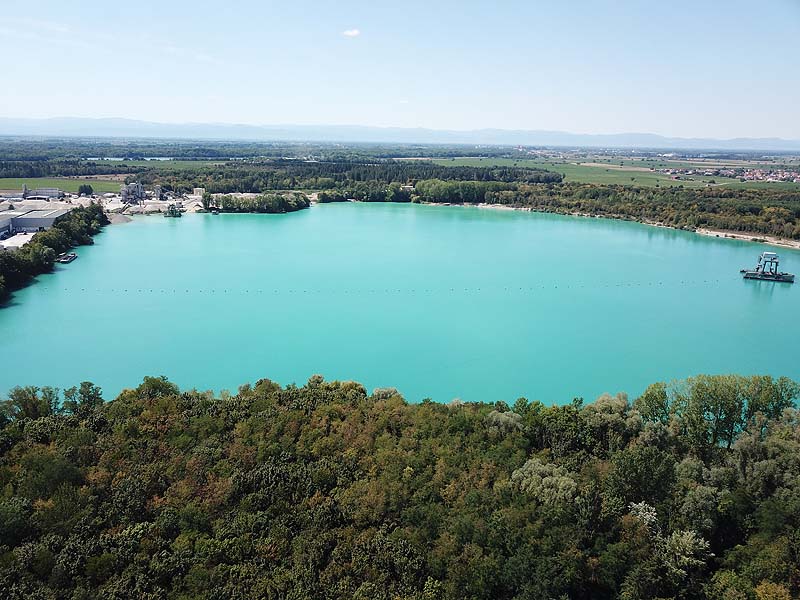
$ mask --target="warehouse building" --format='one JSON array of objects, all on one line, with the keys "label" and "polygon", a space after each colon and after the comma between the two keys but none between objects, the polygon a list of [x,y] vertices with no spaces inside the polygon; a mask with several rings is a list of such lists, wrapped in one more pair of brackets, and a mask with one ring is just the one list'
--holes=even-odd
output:
[{"label": "warehouse building", "polygon": [[23,199],[32,200],[43,200],[48,201],[61,198],[66,194],[58,188],[45,187],[32,190],[28,189],[26,184],[23,184],[22,197]]},{"label": "warehouse building", "polygon": [[22,216],[31,210],[7,210],[0,212],[0,236],[6,236],[14,234],[14,220]]},{"label": "warehouse building", "polygon": [[43,231],[52,227],[55,220],[60,217],[68,213],[70,209],[65,209],[39,210],[32,210],[28,211],[23,214],[12,219],[12,225],[15,232],[34,232]]},{"label": "warehouse building", "polygon": [[32,233],[43,231],[52,227],[56,219],[68,213],[72,209],[64,208],[62,209],[49,209],[39,210],[35,209],[11,210],[0,211],[0,251],[13,250],[20,248],[29,242],[33,237]]},{"label": "warehouse building", "polygon": [[13,215],[9,214],[15,211],[6,211],[1,213],[0,214],[0,238],[10,236],[11,231]]}]

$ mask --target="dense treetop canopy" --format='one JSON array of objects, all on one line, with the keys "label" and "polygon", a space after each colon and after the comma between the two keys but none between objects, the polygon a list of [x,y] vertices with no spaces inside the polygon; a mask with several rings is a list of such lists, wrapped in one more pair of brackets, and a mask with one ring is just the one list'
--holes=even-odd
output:
[{"label": "dense treetop canopy", "polygon": [[520,399],[512,403],[407,404],[394,388],[367,391],[355,382],[327,382],[315,375],[302,387],[281,387],[266,379],[240,388],[236,394],[182,391],[164,378],[145,378],[142,384],[103,404],[99,388],[87,382],[62,394],[50,388],[15,388],[2,406],[0,421],[0,587],[9,598],[330,598],[397,599],[650,598],[767,599],[796,597],[800,590],[800,414],[794,406],[799,385],[782,377],[703,376],[671,384],[656,383],[632,404],[624,394],[555,407]]}]

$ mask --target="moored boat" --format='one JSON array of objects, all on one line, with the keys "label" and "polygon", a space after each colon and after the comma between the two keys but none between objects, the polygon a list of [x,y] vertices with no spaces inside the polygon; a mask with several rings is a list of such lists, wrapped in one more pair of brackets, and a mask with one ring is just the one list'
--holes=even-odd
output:
[{"label": "moored boat", "polygon": [[77,254],[73,252],[71,253],[62,253],[56,258],[56,262],[66,264],[71,262],[77,258]]}]

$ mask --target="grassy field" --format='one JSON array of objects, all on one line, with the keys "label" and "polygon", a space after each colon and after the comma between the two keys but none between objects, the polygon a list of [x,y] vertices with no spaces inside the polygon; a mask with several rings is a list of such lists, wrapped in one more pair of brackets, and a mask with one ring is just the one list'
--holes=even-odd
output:
[{"label": "grassy field", "polygon": [[53,187],[58,188],[67,192],[76,193],[80,185],[87,183],[91,185],[95,193],[119,192],[121,183],[117,181],[91,180],[87,180],[67,178],[0,178],[0,190],[11,191],[20,191],[24,183],[31,189],[46,187]]},{"label": "grassy field", "polygon": [[177,170],[187,170],[205,167],[223,163],[226,161],[197,160],[199,161],[176,160],[161,161],[155,160],[127,160],[123,161],[117,160],[103,160],[101,161],[93,161],[99,164],[123,167],[134,167],[163,168]]},{"label": "grassy field", "polygon": [[636,158],[628,159],[604,157],[593,157],[580,161],[609,164],[616,166],[625,166],[651,168],[692,168],[699,169],[728,168],[777,169],[790,167],[797,168],[800,164],[800,160],[793,157],[782,157],[772,161],[752,161],[728,159],[681,159],[659,158]]},{"label": "grassy field", "polygon": [[[768,187],[772,189],[800,190],[800,184],[788,182],[743,182],[733,179],[716,177],[693,176],[689,179],[674,180],[668,175],[643,169],[682,166],[668,161],[646,162],[639,160],[606,160],[610,167],[595,166],[555,160],[518,159],[504,158],[466,158],[436,159],[432,162],[446,166],[512,166],[540,168],[562,173],[567,182],[669,187],[667,186],[704,187],[710,183],[731,188],[761,188]],[[601,162],[598,158],[585,161],[587,162]]]}]

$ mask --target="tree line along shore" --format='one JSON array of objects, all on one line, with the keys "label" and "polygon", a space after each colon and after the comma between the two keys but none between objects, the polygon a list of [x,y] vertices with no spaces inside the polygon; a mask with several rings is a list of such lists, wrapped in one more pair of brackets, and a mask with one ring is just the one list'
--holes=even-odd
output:
[{"label": "tree line along shore", "polygon": [[[541,169],[510,167],[446,167],[428,162],[392,161],[377,163],[305,163],[285,160],[265,162],[256,166],[248,164],[202,169],[196,173],[184,168],[170,171],[165,167],[148,175],[152,183],[176,189],[187,189],[202,184],[208,192],[226,199],[231,211],[242,211],[242,203],[228,196],[232,191],[266,194],[271,190],[314,192],[320,203],[354,200],[365,202],[413,202],[459,204],[489,204],[564,214],[578,214],[630,220],[688,230],[711,229],[800,241],[800,192],[776,189],[685,188],[678,186],[662,188],[563,182],[560,174]],[[260,210],[252,200],[249,212],[285,212],[305,208],[302,202],[281,210]]]},{"label": "tree line along shore", "polygon": [[[87,147],[70,143],[0,142],[0,176],[87,176],[122,172],[126,180],[137,181],[179,194],[204,187],[203,206],[223,212],[287,213],[310,207],[312,197],[322,203],[352,200],[367,202],[413,202],[476,205],[492,205],[563,214],[595,216],[630,220],[723,236],[727,233],[754,240],[795,246],[800,240],[800,192],[782,189],[685,188],[678,186],[661,188],[564,182],[561,174],[540,168],[507,165],[448,166],[421,160],[395,160],[384,156],[402,150],[378,147],[325,149],[295,146],[257,147],[268,156],[219,160],[145,161],[108,161],[74,158],[70,153]],[[51,270],[56,255],[76,245],[91,243],[91,238],[108,220],[99,207],[71,211],[52,232],[39,232],[21,252],[0,252],[0,302],[37,275]],[[215,152],[255,151],[255,147],[233,145],[204,151],[207,157]],[[285,155],[311,151],[322,153],[313,159]],[[447,155],[447,148],[428,149],[428,153]],[[175,147],[155,144],[167,156]],[[191,153],[191,147],[177,146],[184,153]]]},{"label": "tree line along shore", "polygon": [[35,276],[52,271],[57,257],[68,250],[80,245],[89,245],[93,243],[92,236],[100,232],[101,228],[110,222],[100,204],[92,204],[88,206],[76,207],[66,214],[58,218],[50,229],[33,234],[31,240],[21,248],[14,250],[0,250],[0,304],[8,299],[11,292],[27,285]]},{"label": "tree line along shore", "polygon": [[510,403],[407,403],[395,388],[366,391],[361,384],[313,377],[304,385],[282,387],[267,379],[220,394],[180,389],[164,378],[146,377],[142,384],[105,403],[100,389],[87,381],[62,393],[52,388],[16,387],[0,405],[0,587],[5,598],[296,598],[398,600],[579,598],[606,599],[790,599],[800,594],[800,415],[795,404],[800,388],[791,380],[729,375],[654,384],[632,403],[623,393],[554,407],[522,398]]},{"label": "tree line along shore", "polygon": [[[546,164],[520,158],[533,155],[519,148],[410,144],[351,144],[128,140],[44,140],[0,139],[0,178],[115,177],[178,193],[188,193],[199,187],[215,195],[230,195],[222,212],[285,212],[305,208],[300,193],[318,194],[320,201],[355,200],[370,202],[426,202],[458,204],[494,204],[541,211],[622,218],[692,230],[715,230],[800,241],[800,190],[789,187],[733,188],[719,186],[683,188],[680,184],[650,187],[631,183],[570,182]],[[702,160],[737,165],[789,164],[791,158],[718,152]],[[534,154],[551,156],[551,165],[557,165],[567,155],[623,163],[627,160],[618,152],[544,150]],[[443,162],[478,150],[483,160]],[[270,194],[271,198],[242,202],[234,194]],[[663,155],[642,150],[642,159],[664,161]],[[680,162],[681,153],[674,153],[672,160]],[[105,160],[86,157],[118,157]],[[142,160],[153,155],[159,160]],[[682,160],[694,160],[689,153]]]},{"label": "tree line along shore", "polygon": [[323,191],[318,194],[319,202],[342,201],[348,199],[364,201],[396,201],[455,204],[487,204],[562,214],[576,214],[630,220],[688,230],[709,229],[774,236],[791,240],[800,240],[800,193],[769,190],[734,190],[715,188],[637,188],[628,186],[563,183],[555,184],[526,184],[472,181],[447,181],[437,179],[420,181],[406,192],[395,183],[385,187],[357,184],[332,192]]},{"label": "tree line along shore", "polygon": [[[736,189],[718,186],[700,187],[650,187],[631,185],[564,182],[561,173],[537,167],[500,164],[450,166],[429,160],[397,160],[386,156],[449,156],[459,149],[438,148],[336,147],[305,145],[211,144],[206,147],[161,143],[144,147],[165,157],[178,154],[185,160],[90,160],[73,157],[75,152],[141,152],[135,147],[82,145],[77,142],[51,143],[5,143],[0,144],[0,177],[94,177],[116,175],[176,193],[188,193],[199,187],[225,200],[221,212],[289,212],[307,207],[301,194],[316,194],[320,202],[352,200],[371,202],[421,202],[463,204],[495,204],[540,211],[621,218],[691,230],[710,229],[800,241],[800,191],[780,188]],[[267,195],[257,200],[237,198],[236,194]],[[509,150],[495,149],[496,154]]]}]

